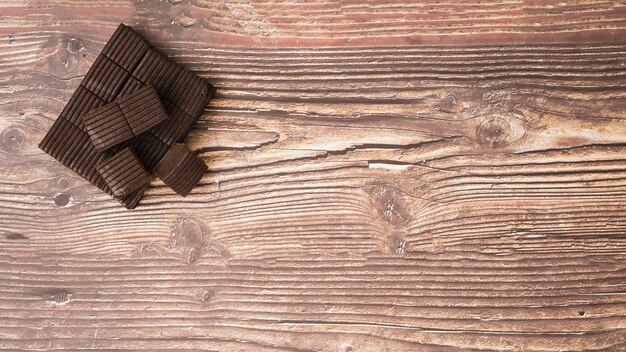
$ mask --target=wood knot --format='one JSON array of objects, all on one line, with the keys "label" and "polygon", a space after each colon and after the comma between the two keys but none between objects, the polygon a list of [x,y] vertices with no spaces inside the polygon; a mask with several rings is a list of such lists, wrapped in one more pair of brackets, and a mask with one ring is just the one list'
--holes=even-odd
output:
[{"label": "wood knot", "polygon": [[166,256],[180,260],[186,264],[194,264],[201,260],[217,259],[221,261],[225,261],[230,257],[230,253],[225,246],[218,241],[210,239],[210,233],[208,225],[202,219],[194,217],[182,217],[177,220],[175,224],[171,227],[171,233],[170,240],[164,243],[154,242],[143,243],[131,251],[131,256],[144,256],[157,255],[160,257]]},{"label": "wood knot", "polygon": [[46,50],[47,50],[46,60],[48,67],[48,73],[62,79],[70,79],[78,75],[84,74],[84,67],[89,63],[82,59],[86,58],[84,45],[81,40],[74,38],[69,38],[62,36],[52,36]]},{"label": "wood knot", "polygon": [[183,14],[175,20],[181,26],[185,28],[193,26],[198,23],[198,19],[187,16]]},{"label": "wood knot", "polygon": [[67,189],[69,187],[69,183],[68,179],[64,177],[59,177],[56,182],[56,187],[57,185],[58,189],[63,190]]},{"label": "wood knot", "polygon": [[381,220],[377,221],[380,229],[380,236],[377,243],[377,249],[385,254],[404,255],[408,250],[407,232],[406,228],[413,218],[411,215],[414,204],[407,196],[404,190],[388,185],[376,185],[370,192],[375,207]]},{"label": "wood knot", "polygon": [[6,233],[5,235],[6,239],[11,240],[27,240],[28,238],[28,237],[22,234],[16,233]]},{"label": "wood knot", "polygon": [[171,243],[173,247],[183,246],[192,248],[205,246],[206,242],[206,232],[204,227],[198,220],[187,218],[181,218],[173,228]]},{"label": "wood knot", "polygon": [[26,145],[27,139],[25,132],[21,129],[17,127],[8,127],[2,134],[0,147],[4,150],[8,152],[15,152],[20,150]]},{"label": "wood knot", "polygon": [[372,196],[374,203],[379,215],[387,222],[395,226],[400,226],[405,224],[410,218],[409,213],[404,201],[399,193],[399,191],[393,187],[381,185],[374,187],[370,194]]},{"label": "wood knot", "polygon": [[393,249],[395,253],[401,254],[405,253],[406,249],[406,240],[402,239],[398,239],[394,241],[393,245]]},{"label": "wood knot", "polygon": [[388,243],[388,247],[389,253],[403,255],[407,250],[408,244],[406,238],[406,233],[402,232],[393,232],[391,236],[389,236]]},{"label": "wood knot", "polygon": [[63,193],[59,193],[54,197],[54,201],[57,206],[66,206],[69,202],[69,197],[67,194]]},{"label": "wood knot", "polygon": [[172,228],[170,246],[171,248],[180,250],[188,264],[193,264],[202,256],[209,244],[208,238],[209,234],[208,230],[201,220],[189,218],[180,218]]},{"label": "wood knot", "polygon": [[61,291],[57,291],[49,292],[50,296],[48,296],[48,302],[49,302],[56,305],[64,305],[70,302],[72,294],[67,291],[63,290]]},{"label": "wood knot", "polygon": [[443,97],[437,105],[437,109],[442,112],[449,113],[457,113],[461,111],[462,109],[458,101],[457,97],[454,93],[450,93]]},{"label": "wood knot", "polygon": [[341,342],[339,346],[338,351],[343,352],[353,352],[354,350],[353,346],[351,342]]},{"label": "wood knot", "polygon": [[494,117],[487,120],[480,124],[477,128],[477,138],[480,145],[491,148],[498,148],[509,144],[511,138],[512,132],[510,124],[502,118],[498,117]]},{"label": "wood knot", "polygon": [[216,293],[211,290],[207,290],[209,289],[205,290],[204,290],[201,295],[201,300],[202,302],[206,302],[210,300],[211,300],[212,296],[213,298],[215,294]]},{"label": "wood knot", "polygon": [[81,40],[72,38],[74,39],[70,39],[67,44],[67,51],[71,53],[76,53],[81,51],[84,47],[82,42]]}]

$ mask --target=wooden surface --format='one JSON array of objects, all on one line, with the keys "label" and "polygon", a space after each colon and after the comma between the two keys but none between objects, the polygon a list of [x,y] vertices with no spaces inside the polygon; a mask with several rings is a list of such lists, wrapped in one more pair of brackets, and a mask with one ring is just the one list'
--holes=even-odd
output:
[{"label": "wooden surface", "polygon": [[[626,350],[626,4],[622,1],[388,1],[215,1],[189,0],[29,1],[0,1],[0,351],[114,350],[119,351],[513,351]],[[210,171],[189,197],[181,198],[156,180],[137,209],[130,212],[36,148],[119,21],[131,25],[172,58],[200,74],[220,89],[186,143],[206,161]]]}]

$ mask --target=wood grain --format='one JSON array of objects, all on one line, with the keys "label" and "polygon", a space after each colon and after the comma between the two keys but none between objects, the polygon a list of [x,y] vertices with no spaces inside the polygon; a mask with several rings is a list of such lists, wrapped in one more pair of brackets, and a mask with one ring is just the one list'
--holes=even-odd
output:
[{"label": "wood grain", "polygon": [[[626,29],[625,3],[614,1],[562,1],[551,5],[538,1],[483,1],[478,3],[377,1],[359,2],[293,1],[119,1],[98,2],[12,1],[0,3],[0,279],[0,351],[98,350],[143,351],[513,351],[626,350]],[[213,83],[219,91],[186,142],[210,167],[200,186],[184,199],[155,180],[137,210],[128,211],[36,148],[38,144],[119,22],[133,26],[165,53]]]}]

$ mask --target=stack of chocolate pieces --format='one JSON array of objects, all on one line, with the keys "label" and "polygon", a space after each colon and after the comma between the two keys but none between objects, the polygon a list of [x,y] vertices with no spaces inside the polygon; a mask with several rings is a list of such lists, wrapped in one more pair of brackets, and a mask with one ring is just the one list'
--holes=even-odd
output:
[{"label": "stack of chocolate pieces", "polygon": [[181,144],[214,94],[214,87],[181,66],[174,63],[159,53],[131,28],[121,24],[110,39],[65,107],[39,146],[44,151],[88,181],[112,196],[129,209],[136,207],[154,174],[177,193],[186,196],[208,170],[203,161]]}]

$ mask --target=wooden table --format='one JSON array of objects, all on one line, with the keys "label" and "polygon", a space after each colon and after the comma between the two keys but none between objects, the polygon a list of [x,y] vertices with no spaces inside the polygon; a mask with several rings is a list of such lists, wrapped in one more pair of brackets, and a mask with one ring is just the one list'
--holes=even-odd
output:
[{"label": "wooden table", "polygon": [[[584,350],[625,351],[626,345],[626,4],[622,1],[484,1],[477,3],[426,1],[224,1],[190,0],[31,1],[5,0],[0,5],[0,351],[114,350],[119,351],[445,351],[492,350],[541,351]],[[220,88],[186,143],[206,161],[210,171],[191,195],[183,199],[155,180],[137,210],[128,211],[36,147],[120,21],[132,26],[162,51]]]}]

